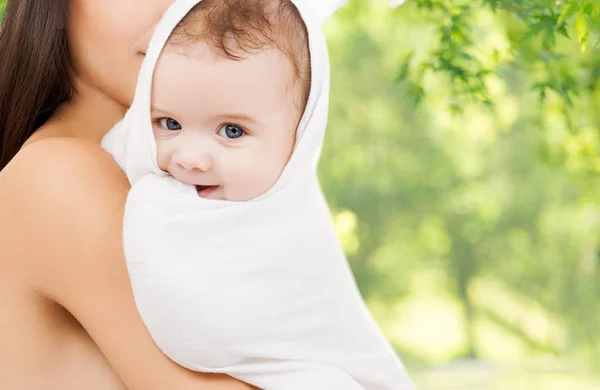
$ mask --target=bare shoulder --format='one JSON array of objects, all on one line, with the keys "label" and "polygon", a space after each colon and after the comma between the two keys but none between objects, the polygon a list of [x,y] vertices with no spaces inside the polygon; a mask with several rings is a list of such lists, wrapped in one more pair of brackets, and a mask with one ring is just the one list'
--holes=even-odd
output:
[{"label": "bare shoulder", "polygon": [[[0,174],[0,184],[5,191],[17,191],[22,195],[27,195],[23,185],[38,187],[44,185],[43,189],[47,195],[60,195],[61,200],[69,200],[82,194],[78,191],[89,191],[93,189],[97,196],[116,196],[127,192],[129,185],[125,176],[110,154],[98,145],[72,138],[47,138],[25,146]],[[102,189],[105,191],[95,192]],[[57,200],[52,197],[51,201]]]},{"label": "bare shoulder", "polygon": [[74,139],[49,138],[27,145],[0,174],[0,270],[9,267],[15,272],[21,272],[28,283],[45,296],[58,303],[72,314],[91,337],[128,388],[149,390],[166,388],[219,390],[250,389],[251,387],[225,376],[193,373],[169,360],[157,347],[148,333],[137,311],[131,290],[122,247],[122,221],[129,184],[125,175],[110,155],[99,146]]},{"label": "bare shoulder", "polygon": [[49,138],[26,145],[0,174],[0,220],[4,221],[3,225],[10,227],[8,235],[13,244],[21,247],[21,259],[42,262],[47,255],[55,255],[50,259],[55,267],[54,260],[66,244],[66,240],[70,238],[68,246],[72,250],[81,249],[106,236],[107,229],[118,228],[129,186],[128,182],[124,174],[109,154],[98,145],[72,138]]},{"label": "bare shoulder", "polygon": [[[96,147],[79,141],[49,139],[25,147],[6,169],[0,172],[0,274],[11,275],[0,283],[0,316],[6,320],[0,325],[0,350],[7,352],[2,363],[8,370],[0,378],[0,387],[13,388],[21,386],[35,388],[46,382],[50,388],[81,388],[96,380],[111,389],[123,388],[116,378],[116,374],[91,340],[70,316],[47,298],[49,290],[55,291],[66,265],[77,263],[67,255],[74,246],[69,245],[58,229],[63,229],[63,234],[71,234],[66,230],[70,223],[63,223],[64,217],[70,214],[73,221],[77,215],[64,206],[77,200],[78,184],[77,176],[84,172],[94,172],[112,180],[116,189],[121,181],[108,156]],[[62,339],[61,345],[69,345],[68,354],[56,341]],[[116,199],[114,213],[118,215]]]},{"label": "bare shoulder", "polygon": [[[129,184],[127,179],[110,154],[98,145],[71,138],[49,138],[26,145],[0,174],[0,219],[6,228],[0,236],[0,244],[5,244],[4,248],[18,254],[18,262],[24,266],[14,271],[33,271],[27,278],[41,289],[47,288],[51,290],[60,285],[57,280],[65,277],[62,271],[69,270],[76,272],[77,264],[93,261],[89,256],[69,257],[69,253],[85,252],[99,246],[109,244],[108,240],[112,238],[114,242],[110,243],[114,251],[119,249],[119,234],[110,234],[110,230],[119,231]],[[16,256],[5,256],[9,259]]]}]

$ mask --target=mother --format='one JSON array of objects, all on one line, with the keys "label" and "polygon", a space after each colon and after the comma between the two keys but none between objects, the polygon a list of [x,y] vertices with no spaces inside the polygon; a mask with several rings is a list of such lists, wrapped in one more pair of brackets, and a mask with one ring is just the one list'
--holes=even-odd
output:
[{"label": "mother", "polygon": [[0,32],[0,388],[5,389],[185,389],[251,389],[229,377],[192,373],[171,362],[154,344],[138,315],[131,291],[122,251],[121,222],[129,183],[110,155],[99,146],[100,139],[120,118],[132,100],[138,72],[153,26],[173,0],[8,0],[4,24]]}]

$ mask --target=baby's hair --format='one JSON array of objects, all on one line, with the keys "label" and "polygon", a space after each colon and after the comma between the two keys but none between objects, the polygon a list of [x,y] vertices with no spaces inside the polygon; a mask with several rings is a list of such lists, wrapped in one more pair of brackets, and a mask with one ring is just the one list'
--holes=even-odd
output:
[{"label": "baby's hair", "polygon": [[174,31],[169,43],[178,44],[202,40],[218,54],[233,60],[242,60],[249,54],[256,53],[268,47],[274,47],[280,50],[289,58],[293,68],[296,83],[300,93],[300,110],[304,111],[310,90],[311,79],[310,58],[308,43],[308,33],[304,22],[298,10],[290,0],[203,0],[193,8]]}]

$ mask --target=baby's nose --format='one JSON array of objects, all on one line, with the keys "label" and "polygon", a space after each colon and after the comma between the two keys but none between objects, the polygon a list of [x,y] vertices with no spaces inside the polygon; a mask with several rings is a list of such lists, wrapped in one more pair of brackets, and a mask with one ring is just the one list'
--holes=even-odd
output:
[{"label": "baby's nose", "polygon": [[212,167],[212,159],[207,153],[203,153],[199,152],[198,153],[184,152],[174,153],[173,162],[181,168],[185,170],[194,171],[192,170],[209,171]]}]

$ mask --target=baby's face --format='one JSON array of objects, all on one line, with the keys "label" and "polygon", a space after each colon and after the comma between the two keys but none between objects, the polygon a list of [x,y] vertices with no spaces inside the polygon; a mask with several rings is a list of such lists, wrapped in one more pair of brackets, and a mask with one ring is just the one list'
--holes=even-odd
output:
[{"label": "baby's face", "polygon": [[276,49],[266,49],[240,61],[226,59],[214,53],[205,43],[199,42],[184,47],[168,48],[164,51],[157,65],[154,77],[152,105],[152,119],[157,148],[157,160],[160,168],[182,182],[195,185],[200,197],[221,200],[240,201],[249,200],[262,194],[272,187],[279,178],[293,151],[297,126],[301,116],[294,99],[293,68],[285,54]]}]

